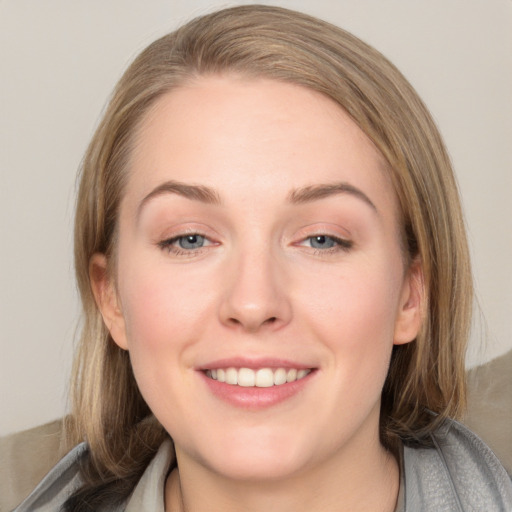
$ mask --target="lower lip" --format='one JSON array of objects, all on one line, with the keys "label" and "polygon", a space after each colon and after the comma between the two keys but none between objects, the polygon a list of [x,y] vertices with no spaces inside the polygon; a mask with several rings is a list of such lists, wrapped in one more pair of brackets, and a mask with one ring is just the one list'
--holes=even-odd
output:
[{"label": "lower lip", "polygon": [[245,387],[227,384],[207,377],[204,372],[199,372],[210,390],[215,396],[235,407],[251,410],[258,410],[268,408],[279,404],[293,397],[301,392],[310,382],[316,372],[312,370],[308,375],[299,380],[281,385],[268,387]]}]

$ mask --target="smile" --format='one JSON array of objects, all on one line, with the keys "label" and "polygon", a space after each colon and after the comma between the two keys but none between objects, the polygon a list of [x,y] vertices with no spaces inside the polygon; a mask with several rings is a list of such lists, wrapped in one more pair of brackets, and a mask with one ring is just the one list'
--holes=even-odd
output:
[{"label": "smile", "polygon": [[294,382],[302,379],[310,373],[312,369],[279,368],[275,369],[271,368],[262,368],[258,369],[229,367],[225,369],[224,368],[212,369],[206,371],[206,376],[213,380],[235,386],[267,388]]}]

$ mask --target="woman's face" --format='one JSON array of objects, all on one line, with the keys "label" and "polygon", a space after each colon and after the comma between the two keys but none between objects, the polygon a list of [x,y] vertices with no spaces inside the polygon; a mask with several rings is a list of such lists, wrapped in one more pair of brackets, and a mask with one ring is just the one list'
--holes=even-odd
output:
[{"label": "woman's face", "polygon": [[107,282],[102,255],[93,257],[91,276],[105,319],[117,344],[129,351],[138,385],[148,405],[175,441],[179,465],[193,464],[235,478],[277,478],[363,455],[379,447],[378,434],[380,397],[393,345],[414,339],[419,326],[417,281],[405,267],[401,251],[397,201],[380,155],[365,135],[335,103],[320,94],[298,86],[265,79],[252,80],[227,76],[201,78],[160,98],[139,128],[120,214],[115,284]]}]

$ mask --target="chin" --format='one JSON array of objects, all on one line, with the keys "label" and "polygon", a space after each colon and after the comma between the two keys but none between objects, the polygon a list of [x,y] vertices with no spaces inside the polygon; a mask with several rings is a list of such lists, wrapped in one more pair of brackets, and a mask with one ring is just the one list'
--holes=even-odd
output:
[{"label": "chin", "polygon": [[271,453],[262,455],[241,457],[238,455],[227,457],[222,464],[216,464],[212,469],[217,473],[228,479],[251,482],[268,482],[288,479],[301,472],[304,466],[303,462],[295,459],[283,457],[283,453],[278,450],[276,450]]},{"label": "chin", "polygon": [[246,436],[229,436],[225,443],[217,443],[215,451],[204,451],[201,458],[204,465],[223,477],[235,480],[256,481],[275,481],[292,477],[304,470],[314,456],[312,448],[303,440],[290,438],[289,432],[286,437],[282,435],[265,436],[260,434],[252,436],[249,440]]}]

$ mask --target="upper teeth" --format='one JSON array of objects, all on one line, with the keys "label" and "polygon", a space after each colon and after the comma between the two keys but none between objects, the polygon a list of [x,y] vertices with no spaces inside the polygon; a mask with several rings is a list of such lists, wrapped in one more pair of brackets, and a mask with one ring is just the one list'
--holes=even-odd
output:
[{"label": "upper teeth", "polygon": [[231,367],[226,369],[212,369],[206,371],[206,375],[211,378],[220,382],[224,382],[231,385],[238,385],[244,387],[270,387],[276,385],[280,385],[301,379],[310,373],[310,369],[288,369],[280,368],[276,369],[268,368],[263,368],[256,370],[248,368],[238,368]]}]

